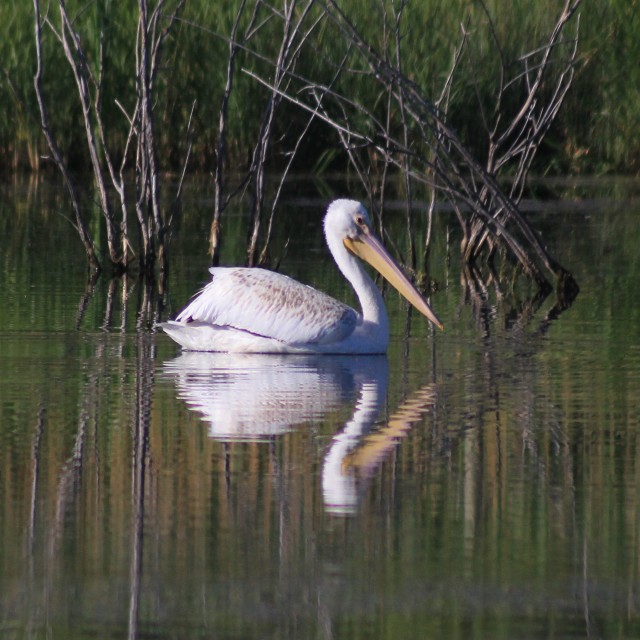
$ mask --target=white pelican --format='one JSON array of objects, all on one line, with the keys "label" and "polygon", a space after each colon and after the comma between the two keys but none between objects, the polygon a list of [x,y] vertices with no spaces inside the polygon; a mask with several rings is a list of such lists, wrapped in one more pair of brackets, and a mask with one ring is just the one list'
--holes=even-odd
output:
[{"label": "white pelican", "polygon": [[330,251],[344,277],[350,282],[360,302],[361,313],[319,291],[278,273],[256,268],[211,268],[212,280],[174,320],[161,325],[164,331],[187,350],[256,353],[380,354],[386,352],[389,336],[389,322],[382,295],[357,258],[365,260],[376,269],[414,306],[438,327],[442,325],[426,301],[406,277],[372,232],[370,218],[364,206],[356,201],[339,199],[329,205],[324,222],[325,237]]}]

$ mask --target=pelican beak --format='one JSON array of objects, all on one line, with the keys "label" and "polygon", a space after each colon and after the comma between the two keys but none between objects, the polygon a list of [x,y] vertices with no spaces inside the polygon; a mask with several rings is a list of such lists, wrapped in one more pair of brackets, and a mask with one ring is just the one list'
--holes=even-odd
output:
[{"label": "pelican beak", "polygon": [[435,325],[441,329],[445,328],[424,298],[410,281],[405,276],[396,262],[388,253],[379,240],[367,229],[356,239],[347,237],[343,239],[344,246],[354,255],[365,261],[378,271],[386,280],[419,311],[424,315]]}]

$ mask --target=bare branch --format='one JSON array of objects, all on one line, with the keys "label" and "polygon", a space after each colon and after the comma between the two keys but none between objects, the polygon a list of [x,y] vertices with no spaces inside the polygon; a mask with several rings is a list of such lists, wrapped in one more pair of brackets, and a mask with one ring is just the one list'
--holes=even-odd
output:
[{"label": "bare branch", "polygon": [[[499,187],[494,173],[495,165],[483,167],[464,145],[448,123],[442,107],[446,107],[454,71],[458,64],[467,35],[463,27],[463,41],[454,59],[454,64],[437,104],[429,101],[417,86],[402,73],[398,48],[391,59],[386,52],[380,54],[364,39],[334,0],[318,0],[351,47],[358,51],[368,66],[372,77],[383,86],[395,102],[394,108],[400,115],[399,137],[392,131],[390,121],[382,122],[372,113],[354,100],[311,80],[289,71],[289,79],[296,88],[282,86],[250,72],[253,77],[279,95],[309,112],[313,112],[336,132],[365,186],[370,181],[369,172],[370,161],[358,158],[363,151],[375,152],[383,163],[397,167],[405,176],[436,188],[451,201],[462,226],[467,247],[478,247],[479,235],[473,224],[481,224],[482,237],[491,239],[491,246],[501,243],[522,267],[526,273],[544,288],[549,286],[540,267],[545,268],[560,281],[571,282],[570,276],[548,253],[540,238],[518,209],[516,202]],[[520,118],[529,127],[518,137],[518,146],[512,148],[511,157],[525,159],[522,169],[524,176],[545,130],[543,126],[532,129],[529,120]],[[558,111],[555,107],[544,112],[547,125]],[[356,125],[356,116],[364,116],[365,126]],[[466,258],[472,260],[478,253],[465,252]],[[504,88],[508,82],[505,74],[499,85]],[[541,83],[532,80],[531,85],[537,91]],[[322,94],[323,105],[319,108],[318,92]],[[556,92],[557,98],[564,97],[564,89]],[[331,112],[325,106],[329,99],[332,106]],[[405,135],[410,125],[412,129],[411,135]],[[531,143],[531,131],[536,135]]]},{"label": "bare branch", "polygon": [[87,64],[85,55],[78,33],[75,31],[63,0],[59,0],[60,26],[60,36],[66,58],[72,70],[75,80],[82,109],[86,140],[97,189],[99,194],[101,207],[106,223],[108,247],[112,265],[122,265],[122,257],[118,250],[118,231],[108,198],[106,185],[100,160],[100,154],[94,133],[93,123],[91,117],[94,112],[89,82],[97,87],[98,83],[94,80]]},{"label": "bare branch", "polygon": [[[215,196],[214,201],[214,213],[210,233],[209,252],[213,266],[218,264],[220,251],[221,221],[221,216],[225,206],[223,199],[225,185],[223,172],[226,149],[228,111],[229,101],[233,87],[235,68],[235,59],[241,47],[236,40],[240,21],[245,9],[246,0],[242,0],[234,21],[228,43],[227,71],[225,88],[222,97],[218,127],[219,135],[216,151],[216,161],[214,175]],[[257,16],[257,2],[243,40],[248,39]]]},{"label": "bare branch", "polygon": [[42,130],[52,155],[53,160],[60,171],[67,186],[75,216],[75,225],[86,253],[91,270],[95,273],[102,269],[96,253],[93,240],[81,212],[77,190],[51,129],[49,122],[48,113],[42,91],[42,81],[43,69],[41,39],[41,21],[39,0],[34,0],[34,24],[37,68],[34,78],[34,86],[40,113]]},{"label": "bare branch", "polygon": [[[137,143],[135,148],[136,194],[135,206],[141,237],[140,265],[151,275],[155,263],[163,269],[166,258],[166,240],[167,226],[160,206],[158,181],[159,167],[157,159],[153,117],[154,83],[159,69],[161,49],[186,0],[176,0],[172,13],[166,12],[166,0],[157,0],[153,9],[149,12],[147,0],[139,0],[135,72],[137,92],[133,113],[128,114],[120,101],[116,101],[129,126],[122,156],[117,162],[109,151],[108,134],[102,116],[102,104],[105,76],[104,29],[100,30],[97,61],[92,68],[82,43],[79,18],[91,7],[91,2],[72,18],[64,0],[56,0],[59,17],[59,26],[54,25],[48,16],[40,18],[38,1],[34,0],[37,14],[36,44],[40,56],[40,23],[46,24],[60,44],[74,77],[83,118],[84,132],[102,214],[106,224],[108,251],[113,270],[118,274],[126,272],[135,253],[130,242],[128,224],[130,203],[125,188],[125,170],[129,161],[133,140]],[[108,190],[109,181],[119,196],[120,221],[114,213]],[[41,110],[47,122],[45,105],[40,91]]]},{"label": "bare branch", "polygon": [[288,81],[290,72],[294,67],[299,55],[301,45],[295,46],[296,39],[301,33],[302,45],[318,22],[314,23],[309,31],[303,32],[302,28],[305,20],[315,0],[307,0],[306,5],[302,8],[299,18],[295,19],[297,0],[291,0],[285,7],[282,39],[280,49],[275,64],[273,86],[265,111],[262,125],[254,151],[250,171],[253,175],[253,185],[254,189],[252,210],[247,244],[246,261],[249,266],[255,265],[257,255],[257,246],[264,204],[264,185],[267,155],[275,121],[275,114],[280,102],[280,87]]}]

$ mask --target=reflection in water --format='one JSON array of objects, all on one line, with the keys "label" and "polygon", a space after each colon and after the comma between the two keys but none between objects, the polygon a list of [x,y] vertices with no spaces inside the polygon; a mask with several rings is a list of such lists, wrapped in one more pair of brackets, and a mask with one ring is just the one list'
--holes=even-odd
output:
[{"label": "reflection in water", "polygon": [[345,462],[350,453],[356,450],[364,435],[370,431],[382,408],[387,391],[388,373],[385,358],[383,367],[379,368],[376,376],[368,380],[363,380],[353,414],[342,431],[335,435],[325,457],[322,475],[323,498],[328,511],[338,514],[350,514],[356,511],[358,500],[358,474]]},{"label": "reflection in water", "polygon": [[425,385],[409,397],[379,428],[372,430],[372,410],[377,411],[386,393],[386,379],[384,393],[379,385],[363,385],[362,392],[352,419],[347,424],[342,432],[336,436],[326,457],[323,472],[323,490],[326,508],[332,513],[348,515],[354,513],[357,506],[359,492],[357,487],[361,481],[372,476],[388,454],[420,419],[433,408],[435,401],[435,390],[433,385]]},{"label": "reflection in water", "polygon": [[303,422],[318,420],[326,413],[342,406],[352,398],[356,388],[355,371],[359,370],[363,376],[374,362],[384,360],[384,356],[363,356],[359,357],[337,356],[284,356],[260,354],[237,354],[198,352],[186,352],[164,365],[165,373],[175,378],[180,397],[209,424],[209,436],[222,441],[242,440],[257,441],[285,433]]},{"label": "reflection in water", "polygon": [[282,434],[303,423],[322,420],[326,414],[353,402],[353,398],[357,397],[352,417],[333,439],[325,456],[322,477],[323,495],[327,511],[336,514],[354,514],[357,508],[362,480],[371,477],[388,452],[394,448],[399,440],[422,415],[434,405],[434,390],[429,384],[401,406],[384,425],[372,430],[385,403],[388,383],[388,369],[386,356],[283,356],[256,354],[232,354],[197,352],[186,352],[163,366],[165,374],[175,378],[180,397],[209,424],[209,437],[222,441],[258,441]]},{"label": "reflection in water", "polygon": [[[485,277],[476,266],[467,265],[462,268],[460,275],[464,296],[463,303],[471,305],[479,329],[485,337],[490,330],[494,318],[497,314],[497,305],[490,302],[491,293],[504,306],[506,326],[516,329],[522,329],[536,319],[543,304],[552,291],[544,285],[522,299],[513,300],[505,290],[500,278],[490,269]],[[578,284],[571,278],[557,287],[552,305],[546,310],[538,325],[537,332],[541,335],[548,331],[552,322],[571,307],[579,292]]]}]

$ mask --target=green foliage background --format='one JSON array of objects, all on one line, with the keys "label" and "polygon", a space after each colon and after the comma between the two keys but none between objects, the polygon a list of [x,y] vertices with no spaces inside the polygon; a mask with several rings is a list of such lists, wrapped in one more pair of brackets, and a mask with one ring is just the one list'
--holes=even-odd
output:
[{"label": "green foliage background", "polygon": [[[640,24],[638,0],[585,0],[580,9],[580,62],[574,85],[556,124],[545,141],[535,168],[538,173],[637,173],[640,168]],[[218,116],[227,67],[227,44],[224,38],[230,31],[239,2],[188,1],[164,49],[155,103],[161,161],[165,170],[177,170],[184,155],[186,126],[195,100],[194,152],[190,166],[194,170],[211,171],[217,133]],[[458,72],[450,106],[451,119],[465,141],[473,148],[478,127],[478,104],[493,106],[500,68],[484,6],[474,0],[423,0],[408,3],[403,18],[403,70],[435,99],[449,71],[454,51],[460,41],[462,23],[469,33],[468,54]],[[6,170],[37,169],[47,151],[41,135],[33,85],[35,62],[32,3],[0,3],[0,168]],[[113,150],[122,149],[128,125],[115,100],[130,111],[135,101],[135,48],[137,4],[102,0],[86,3],[73,0],[67,4],[86,49],[91,67],[97,68],[103,32],[104,79],[103,113]],[[250,154],[267,100],[267,91],[241,70],[253,70],[268,78],[271,71],[260,55],[274,60],[280,43],[279,24],[272,19],[249,43],[250,50],[240,53],[230,108],[229,157],[234,166],[243,167]],[[50,108],[54,131],[72,166],[80,170],[87,164],[80,109],[71,71],[52,32],[44,30],[44,92]],[[506,59],[511,60],[543,43],[563,4],[555,0],[487,0],[486,5]],[[335,28],[325,22],[315,31],[298,61],[297,72],[320,81],[327,80],[346,49]],[[366,38],[382,50],[385,38],[383,4],[363,0],[345,0],[340,4]],[[318,171],[337,143],[324,127],[317,126],[300,156],[299,171]],[[284,103],[278,113],[278,132],[282,150],[287,148],[287,133],[306,117],[298,109]],[[350,75],[349,96],[374,107],[381,97],[364,75],[360,83]],[[58,21],[53,4],[48,12],[55,27]],[[252,7],[248,7],[241,30],[247,22]]]}]

